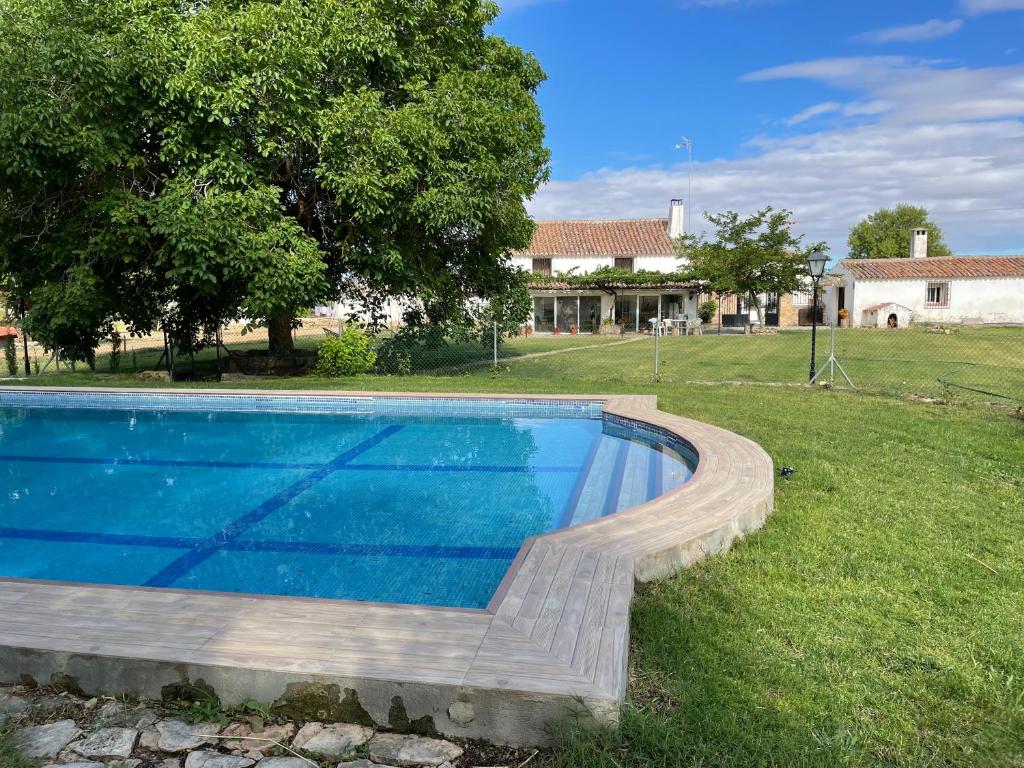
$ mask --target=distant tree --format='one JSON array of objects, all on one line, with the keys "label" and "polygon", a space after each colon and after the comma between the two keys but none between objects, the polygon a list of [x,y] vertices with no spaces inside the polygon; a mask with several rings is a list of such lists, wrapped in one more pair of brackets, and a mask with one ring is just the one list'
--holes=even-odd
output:
[{"label": "distant tree", "polygon": [[680,256],[687,261],[689,276],[703,283],[707,289],[717,294],[742,296],[756,309],[759,322],[764,323],[763,308],[760,296],[767,293],[781,294],[798,290],[807,271],[806,256],[813,248],[827,248],[823,243],[808,248],[802,247],[803,235],[794,236],[790,228],[791,212],[767,207],[746,218],[733,211],[717,214],[706,213],[705,217],[715,228],[714,238],[710,240],[704,235],[686,235],[681,239]]},{"label": "distant tree", "polygon": [[928,257],[951,256],[952,252],[945,242],[941,228],[928,218],[926,208],[899,203],[894,209],[881,209],[867,216],[851,229],[848,240],[850,258],[902,258],[910,256],[911,231],[916,228],[928,228]]},{"label": "distant tree", "polygon": [[0,0],[0,274],[12,278],[34,339],[85,360],[118,322],[134,333],[165,326],[178,346],[203,340],[222,319],[245,317],[267,323],[272,352],[289,352],[294,313],[320,302],[385,294],[423,298],[502,295],[514,280],[510,253],[529,244],[533,225],[523,205],[548,174],[543,125],[534,93],[545,76],[534,57],[489,32],[498,7],[487,0]]}]

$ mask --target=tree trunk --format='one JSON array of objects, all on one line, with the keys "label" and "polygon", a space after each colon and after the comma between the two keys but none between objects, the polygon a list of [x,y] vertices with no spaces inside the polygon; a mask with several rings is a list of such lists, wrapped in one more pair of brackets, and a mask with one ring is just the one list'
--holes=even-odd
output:
[{"label": "tree trunk", "polygon": [[269,342],[269,352],[273,355],[287,355],[294,353],[294,346],[292,334],[292,317],[288,312],[275,314],[267,319]]}]

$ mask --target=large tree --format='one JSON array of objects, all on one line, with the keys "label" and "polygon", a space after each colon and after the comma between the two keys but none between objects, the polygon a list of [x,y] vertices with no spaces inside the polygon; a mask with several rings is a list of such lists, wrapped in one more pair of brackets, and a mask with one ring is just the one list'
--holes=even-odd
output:
[{"label": "large tree", "polygon": [[759,321],[763,324],[764,318],[761,298],[762,294],[781,294],[798,290],[807,275],[807,254],[813,249],[826,247],[822,242],[806,248],[802,244],[804,235],[793,235],[791,228],[792,212],[767,207],[745,218],[733,211],[716,214],[706,213],[705,217],[714,227],[714,235],[710,239],[705,235],[687,235],[680,239],[680,254],[690,277],[699,281],[710,291],[720,295],[742,296],[756,309]]},{"label": "large tree", "polygon": [[848,240],[849,258],[905,258],[910,256],[911,232],[917,228],[925,228],[929,231],[927,256],[932,257],[953,255],[950,249],[945,243],[941,229],[930,219],[925,208],[900,203],[892,209],[882,208],[863,219],[851,229]]},{"label": "large tree", "polygon": [[292,317],[315,302],[385,293],[424,297],[498,294],[511,283],[510,250],[527,245],[533,227],[522,205],[545,177],[548,159],[535,92],[544,75],[534,58],[485,31],[498,10],[491,2],[477,0],[0,0],[0,266],[28,307],[27,326],[35,338],[75,356],[86,357],[117,320],[142,333],[163,325],[178,343],[196,343],[221,320],[240,316],[267,320],[273,352],[290,349]]}]

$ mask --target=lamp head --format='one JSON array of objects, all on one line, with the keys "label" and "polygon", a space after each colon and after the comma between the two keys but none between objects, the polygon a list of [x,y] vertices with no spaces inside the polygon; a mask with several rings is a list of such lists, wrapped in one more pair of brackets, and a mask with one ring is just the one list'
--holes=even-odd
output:
[{"label": "lamp head", "polygon": [[823,276],[828,262],[828,257],[824,251],[820,249],[816,249],[808,255],[807,260],[808,270],[811,277],[814,281],[820,280]]}]

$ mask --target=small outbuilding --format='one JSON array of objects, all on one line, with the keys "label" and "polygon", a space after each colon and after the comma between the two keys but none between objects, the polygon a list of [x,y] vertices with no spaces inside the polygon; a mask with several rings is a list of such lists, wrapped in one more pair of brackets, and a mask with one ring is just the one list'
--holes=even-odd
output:
[{"label": "small outbuilding", "polygon": [[892,302],[884,302],[865,307],[862,311],[860,326],[872,328],[904,328],[909,326],[912,318],[912,310],[905,306]]}]

